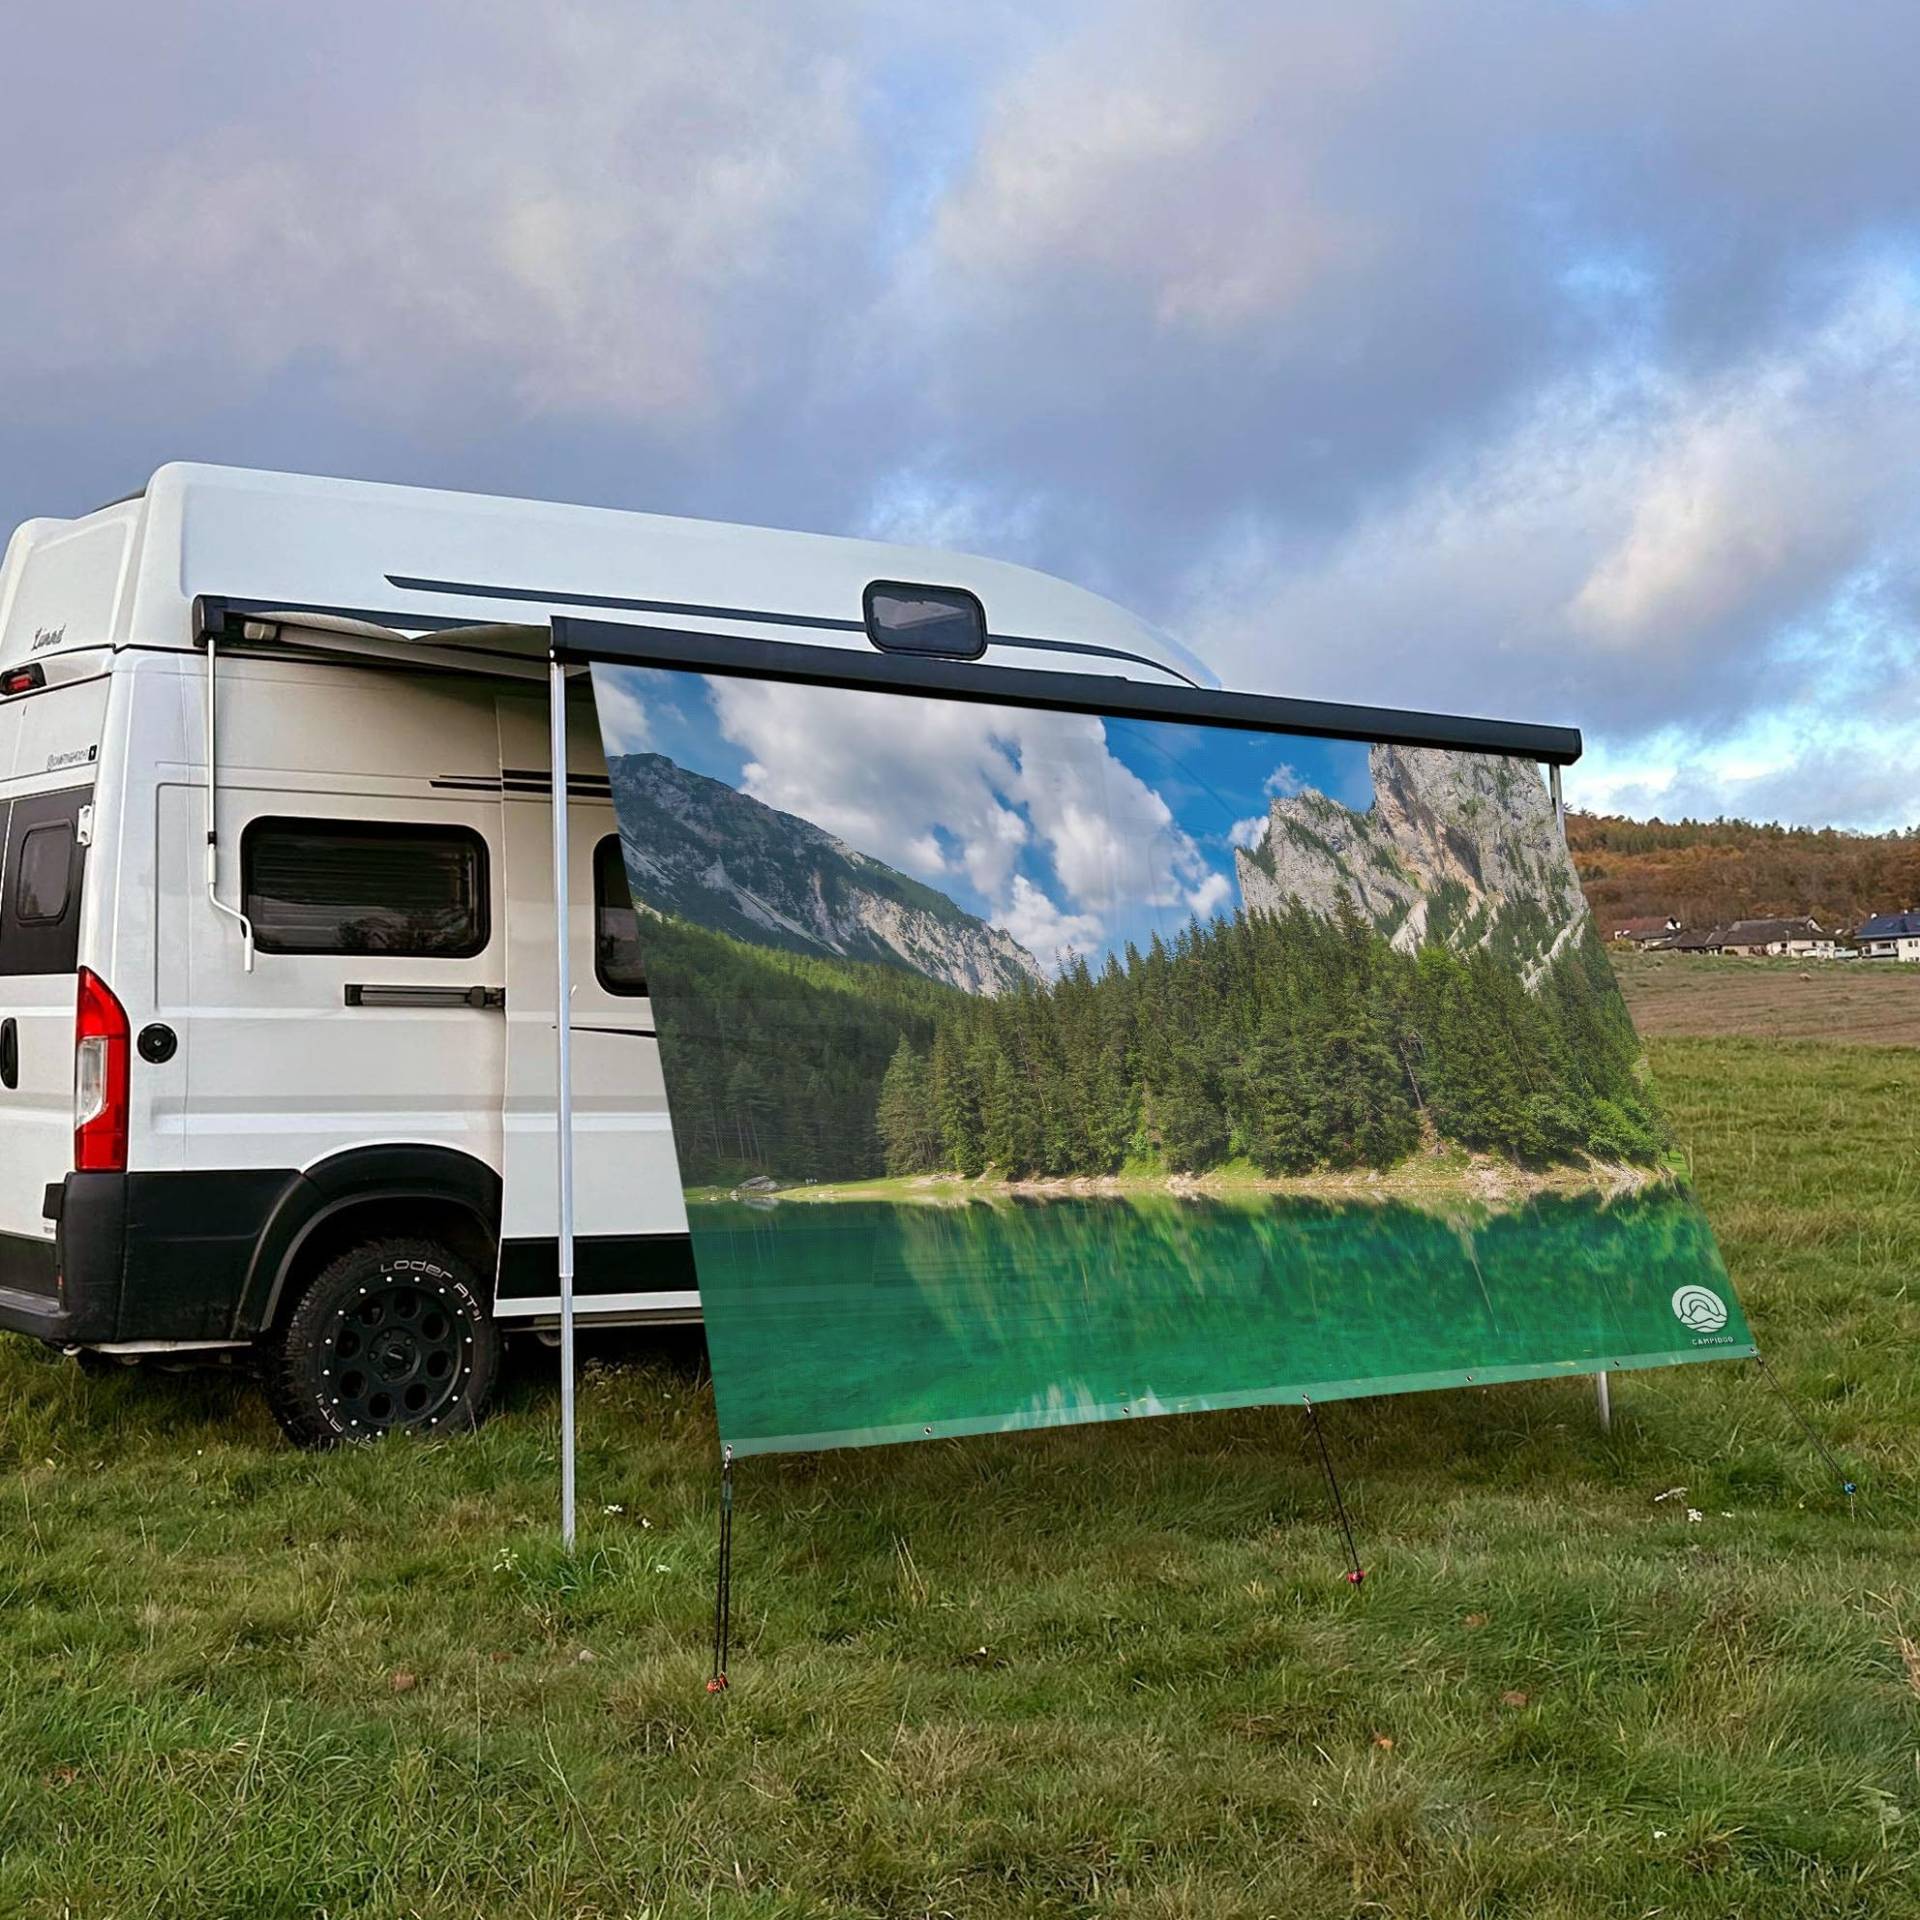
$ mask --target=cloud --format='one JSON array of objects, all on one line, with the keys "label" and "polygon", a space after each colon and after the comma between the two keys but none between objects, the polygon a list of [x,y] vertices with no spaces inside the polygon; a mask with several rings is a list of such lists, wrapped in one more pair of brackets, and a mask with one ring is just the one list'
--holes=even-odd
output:
[{"label": "cloud", "polygon": [[1504,434],[1433,464],[1320,550],[1250,537],[1197,593],[1188,625],[1201,650],[1232,680],[1256,680],[1284,658],[1288,692],[1350,697],[1359,686],[1392,704],[1573,722],[1617,742],[1677,727],[1696,753],[1764,714],[1797,711],[1826,730],[1887,709],[1916,670],[1910,623],[1888,595],[1869,606],[1860,585],[1920,556],[1920,284],[1902,267],[1879,261],[1851,273],[1824,305],[1735,363],[1685,377],[1632,364],[1564,378],[1537,394]]},{"label": "cloud", "polygon": [[1263,782],[1264,792],[1275,797],[1292,797],[1298,794],[1305,784],[1301,776],[1291,764],[1281,763]]},{"label": "cloud", "polygon": [[913,700],[716,678],[707,684],[722,733],[747,757],[743,786],[754,798],[815,823],[861,851],[928,880],[961,878],[988,899],[1002,897],[1034,831],[1011,796],[1021,780],[1018,756],[985,709],[954,703]]},{"label": "cloud", "polygon": [[[154,364],[193,350],[249,382],[304,361],[358,401],[436,419],[484,393],[494,419],[584,415],[686,427],[736,403],[747,367],[774,378],[795,328],[794,288],[854,250],[873,180],[856,134],[857,21],[833,4],[795,4],[715,32],[711,10],[682,0],[635,6],[575,0],[534,13],[496,1],[422,0],[395,36],[391,9],[341,0],[334,23],[277,25],[292,82],[253,102],[224,91],[220,114],[175,122],[132,169],[91,169],[45,198],[38,258],[65,282],[56,327],[13,306],[0,331],[13,365],[77,369],[104,357]],[[364,98],[355,93],[372,47],[391,65]],[[63,226],[78,219],[88,230],[83,252]]]},{"label": "cloud", "polygon": [[594,674],[595,703],[603,735],[611,752],[620,754],[645,752],[653,745],[652,724],[645,699],[634,683],[635,677],[631,672],[619,673],[601,671]]},{"label": "cloud", "polygon": [[1105,927],[1097,916],[1064,912],[1024,875],[1014,875],[1007,903],[996,917],[999,923],[1021,946],[1034,955],[1049,974],[1057,973],[1069,954],[1087,955],[1101,949]]},{"label": "cloud", "polygon": [[1217,871],[1210,871],[1199,885],[1186,896],[1186,903],[1192,914],[1203,920],[1211,916],[1231,898],[1234,888],[1225,875]]},{"label": "cloud", "polygon": [[1270,822],[1270,817],[1263,814],[1236,820],[1229,829],[1228,840],[1232,847],[1251,850],[1258,847],[1265,838]]},{"label": "cloud", "polygon": [[1863,624],[1863,581],[1896,578],[1916,554],[1914,286],[1920,218],[1909,77],[1920,62],[1920,8],[1863,0],[1840,31],[1805,0],[1436,9],[1406,0],[1118,0],[1106,7],[937,9],[923,0],[802,0],[770,10],[569,0],[535,11],[499,0],[261,10],[240,0],[102,1],[10,21],[0,169],[33,187],[0,201],[0,520],[85,509],[170,457],[210,458],[982,547],[1086,581],[1195,639],[1241,685],[1573,719],[1616,755],[1670,739],[1688,766],[1714,765],[1763,718],[1796,716],[1789,782],[1811,807],[1881,805],[1819,737],[1896,707],[1912,629],[1889,593]]},{"label": "cloud", "polygon": [[855,848],[939,886],[970,888],[993,917],[1045,961],[1066,946],[1085,951],[1112,923],[1150,909],[1210,912],[1230,891],[1160,795],[1110,753],[1099,719],[716,678],[707,682],[722,734],[746,757],[743,789],[763,802],[818,824]]}]

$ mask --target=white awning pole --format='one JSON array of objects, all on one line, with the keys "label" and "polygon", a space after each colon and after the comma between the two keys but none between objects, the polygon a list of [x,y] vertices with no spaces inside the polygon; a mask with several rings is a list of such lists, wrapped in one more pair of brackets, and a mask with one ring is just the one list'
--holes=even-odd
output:
[{"label": "white awning pole", "polygon": [[549,679],[553,884],[556,936],[556,1021],[557,1260],[561,1323],[561,1492],[563,1545],[571,1553],[576,1536],[573,1161],[570,1061],[570,958],[569,841],[565,671],[559,660],[552,660]]},{"label": "white awning pole", "polygon": [[[1605,1370],[1593,1374],[1598,1421],[1602,1431],[1611,1431],[1610,1379]],[[1566,835],[1566,828],[1561,769],[1557,764],[1549,768],[1550,791],[1557,825],[1564,843]]]}]

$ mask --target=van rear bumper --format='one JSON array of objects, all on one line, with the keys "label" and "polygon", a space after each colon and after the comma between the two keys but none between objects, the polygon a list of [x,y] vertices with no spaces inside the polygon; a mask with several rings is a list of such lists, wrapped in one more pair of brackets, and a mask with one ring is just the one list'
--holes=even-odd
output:
[{"label": "van rear bumper", "polygon": [[0,1327],[62,1345],[145,1340],[214,1340],[230,1338],[257,1239],[278,1198],[298,1176],[290,1170],[234,1172],[72,1173],[48,1192],[48,1216],[57,1223],[53,1240],[0,1234]]},{"label": "van rear bumper", "polygon": [[60,1186],[47,1189],[47,1217],[57,1225],[53,1238],[0,1234],[0,1326],[62,1345],[115,1339],[125,1267],[125,1212],[127,1176],[116,1174],[73,1174]]},{"label": "van rear bumper", "polygon": [[0,1327],[61,1341],[72,1337],[66,1330],[72,1320],[59,1285],[59,1265],[54,1239],[0,1232]]}]

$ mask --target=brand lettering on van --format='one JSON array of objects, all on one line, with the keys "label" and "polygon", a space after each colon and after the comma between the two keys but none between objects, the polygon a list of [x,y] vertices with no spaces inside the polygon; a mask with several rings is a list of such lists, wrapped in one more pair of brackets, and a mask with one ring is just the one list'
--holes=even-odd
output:
[{"label": "brand lettering on van", "polygon": [[92,763],[97,759],[97,746],[85,749],[53,754],[49,756],[46,764],[48,772],[67,767]]},{"label": "brand lettering on van", "polygon": [[30,651],[37,651],[56,646],[63,642],[65,634],[65,625],[51,629],[37,628],[30,646]]}]

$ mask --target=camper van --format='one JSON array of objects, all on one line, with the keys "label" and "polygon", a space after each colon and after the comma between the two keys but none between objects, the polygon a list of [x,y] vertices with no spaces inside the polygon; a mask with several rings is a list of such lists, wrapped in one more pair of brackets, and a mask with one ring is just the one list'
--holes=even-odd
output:
[{"label": "camper van", "polygon": [[[551,1333],[561,1314],[551,620],[578,617],[796,645],[913,652],[920,630],[876,625],[874,583],[942,588],[983,608],[982,657],[995,666],[1120,676],[1155,686],[1214,684],[1178,645],[1109,602],[1031,570],[946,553],[641,514],[176,464],[134,496],[75,519],[28,521],[13,533],[0,577],[0,1326],[109,1362],[252,1362],[284,1431],[304,1444],[473,1425],[484,1413],[506,1333]],[[671,1128],[591,683],[563,680],[575,1310],[585,1324],[687,1323],[700,1317]]]}]

